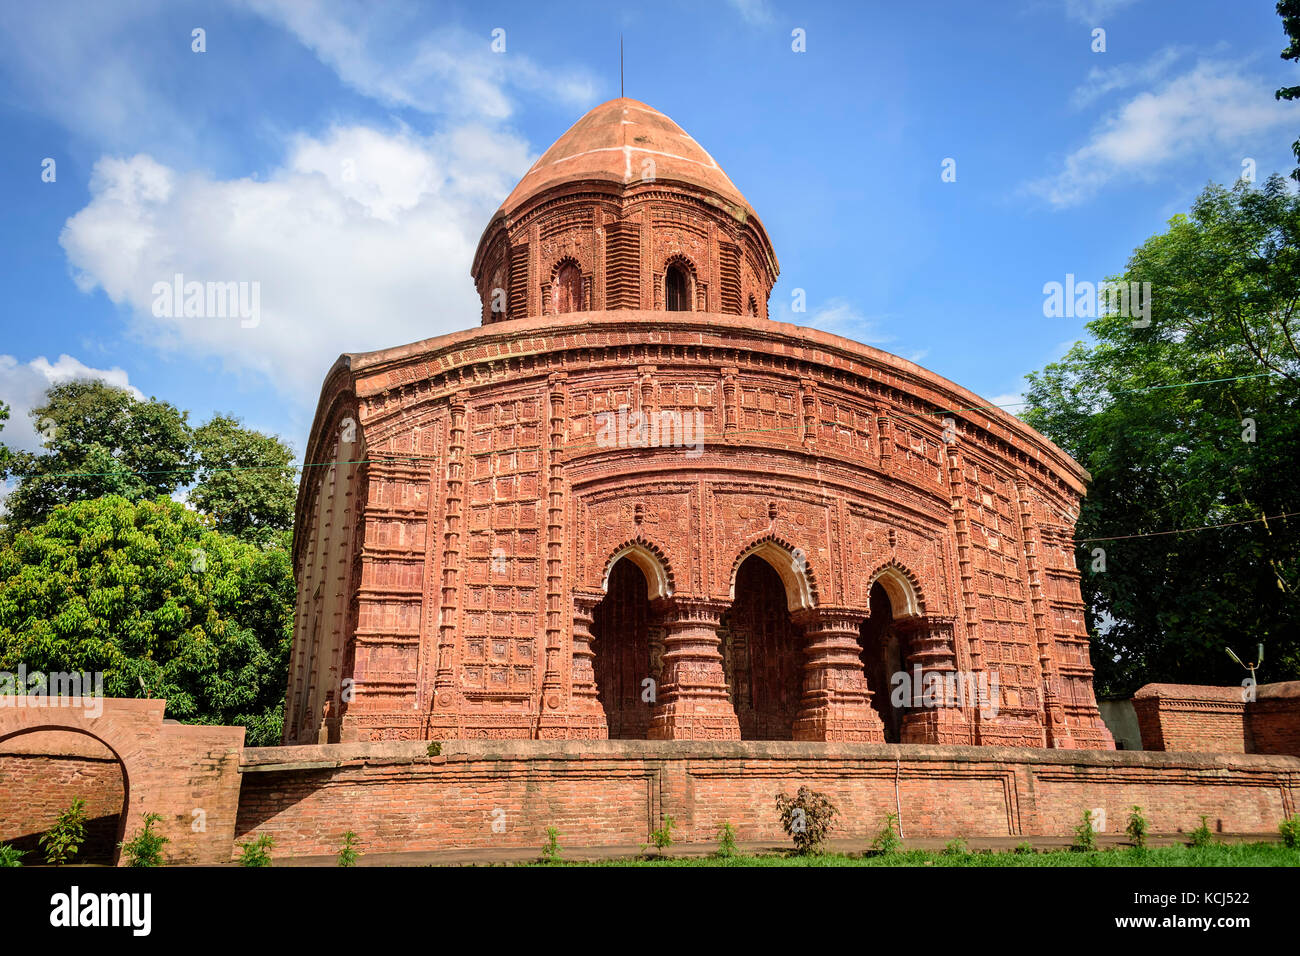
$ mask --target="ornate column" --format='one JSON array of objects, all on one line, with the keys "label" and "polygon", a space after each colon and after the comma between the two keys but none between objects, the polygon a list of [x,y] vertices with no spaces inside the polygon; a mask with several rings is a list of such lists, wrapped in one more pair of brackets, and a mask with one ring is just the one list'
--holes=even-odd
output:
[{"label": "ornate column", "polygon": [[803,696],[799,713],[794,724],[794,740],[884,742],[883,724],[871,704],[871,696],[860,659],[859,628],[864,613],[846,608],[814,607],[794,613],[794,620],[804,628],[806,635]]},{"label": "ornate column", "polygon": [[906,664],[913,697],[902,719],[900,741],[904,743],[971,744],[971,727],[965,711],[986,705],[991,690],[982,671],[977,675],[960,674],[957,669],[954,637],[955,617],[931,615],[898,624],[900,631],[906,634],[909,642]]},{"label": "ornate column", "polygon": [[728,692],[723,672],[719,623],[730,605],[705,599],[676,596],[657,600],[653,605],[660,615],[664,626],[662,683],[658,689],[657,702],[648,732],[649,739],[740,739],[739,725]]},{"label": "ornate column", "polygon": [[569,736],[581,738],[608,738],[608,728],[604,710],[599,700],[593,665],[595,654],[592,645],[594,639],[592,631],[594,610],[603,595],[575,593],[574,600],[572,643],[572,684],[570,698],[570,711]]}]

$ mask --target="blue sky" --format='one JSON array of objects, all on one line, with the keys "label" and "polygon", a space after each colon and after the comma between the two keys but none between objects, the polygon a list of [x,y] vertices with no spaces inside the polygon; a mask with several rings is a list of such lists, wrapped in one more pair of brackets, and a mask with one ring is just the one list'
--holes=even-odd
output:
[{"label": "blue sky", "polygon": [[[1294,165],[1288,146],[1300,133],[1300,104],[1274,101],[1277,86],[1300,83],[1300,69],[1278,57],[1285,41],[1273,0],[1031,0],[982,2],[790,4],[774,0],[701,0],[648,4],[540,3],[138,2],[6,4],[0,10],[0,185],[4,315],[0,349],[0,397],[15,409],[1,438],[27,448],[36,440],[26,413],[50,382],[88,371],[191,410],[195,423],[227,410],[303,449],[323,376],[338,353],[386,347],[476,325],[479,311],[467,269],[486,220],[536,157],[590,107],[618,95],[618,34],[624,34],[626,93],[665,112],[707,148],[763,218],[781,263],[772,317],[827,329],[908,357],[996,402],[1015,402],[1025,373],[1042,367],[1082,335],[1085,319],[1043,317],[1044,283],[1109,276],[1209,182],[1231,183],[1251,158],[1259,179]],[[155,317],[153,285],[178,273],[205,280],[260,283],[260,321]],[[791,313],[792,290],[805,289],[808,312]],[[944,159],[956,160],[956,182],[941,180]],[[794,29],[806,31],[806,52],[792,51]],[[1093,52],[1093,29],[1105,29],[1105,52]],[[41,181],[44,159],[55,160],[55,181]],[[203,29],[206,52],[193,52],[193,29]],[[505,30],[505,52],[492,52],[495,29]]]}]

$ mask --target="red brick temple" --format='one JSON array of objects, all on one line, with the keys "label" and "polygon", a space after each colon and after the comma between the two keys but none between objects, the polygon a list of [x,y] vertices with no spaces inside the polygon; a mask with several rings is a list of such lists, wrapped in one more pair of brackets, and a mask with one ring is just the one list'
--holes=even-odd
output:
[{"label": "red brick temple", "polygon": [[[343,355],[326,376],[305,460],[332,464],[304,469],[293,550],[299,597],[285,713],[285,743],[502,738],[601,738],[852,741],[1114,749],[1096,705],[1072,536],[1088,473],[1046,438],[967,390],[899,357],[829,333],[768,319],[778,262],[763,222],[709,154],[665,115],[633,99],[612,100],[588,112],[536,162],[487,225],[471,268],[482,302],[480,327],[380,351]],[[989,688],[985,697],[893,693],[900,677]]]}]

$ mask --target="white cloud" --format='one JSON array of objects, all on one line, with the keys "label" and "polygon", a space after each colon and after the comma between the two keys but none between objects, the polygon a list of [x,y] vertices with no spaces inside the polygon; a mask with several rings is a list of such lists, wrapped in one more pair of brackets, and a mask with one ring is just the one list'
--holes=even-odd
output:
[{"label": "white cloud", "polygon": [[577,69],[541,69],[513,43],[509,30],[504,35],[505,52],[493,52],[491,31],[480,36],[450,25],[431,32],[421,26],[429,14],[428,6],[391,0],[380,6],[365,0],[243,0],[248,7],[292,33],[348,85],[389,107],[409,107],[420,111],[500,120],[513,112],[507,88],[530,91],[544,98],[585,108],[593,104],[596,84],[587,72]]},{"label": "white cloud", "polygon": [[[527,144],[510,134],[465,126],[426,138],[402,129],[387,133],[354,125],[334,129],[320,138],[297,136],[282,166],[264,180],[219,180],[166,167],[147,155],[100,159],[91,178],[91,202],[66,222],[60,239],[82,290],[102,289],[112,301],[129,309],[134,335],[158,348],[221,358],[227,370],[257,374],[297,401],[312,401],[326,370],[340,353],[392,346],[478,324],[479,304],[468,271],[479,236],[493,211],[531,161]],[[260,283],[260,322],[246,329],[238,319],[154,316],[154,283],[171,282],[177,272],[188,281]]]},{"label": "white cloud", "polygon": [[1151,179],[1162,167],[1189,156],[1235,150],[1243,157],[1269,147],[1269,141],[1300,120],[1300,103],[1276,102],[1271,86],[1227,63],[1203,62],[1152,91],[1140,92],[1107,117],[1095,130],[1087,143],[1067,156],[1059,173],[1029,183],[1026,190],[1060,208],[1079,204],[1118,177]]},{"label": "white cloud", "polygon": [[1159,51],[1146,61],[1105,67],[1094,67],[1089,71],[1085,83],[1075,89],[1071,97],[1071,106],[1082,108],[1112,92],[1129,87],[1150,85],[1164,76],[1173,64],[1186,52],[1178,47],[1169,47]]},{"label": "white cloud", "polygon": [[987,405],[999,408],[1013,415],[1018,414],[1027,407],[1024,403],[1024,396],[1022,392],[1008,392],[986,398]]},{"label": "white cloud", "polygon": [[767,0],[729,0],[730,5],[740,14],[743,20],[752,25],[759,26],[767,25],[775,21],[775,13]]},{"label": "white cloud", "polygon": [[1103,20],[1134,4],[1137,0],[1065,0],[1065,12],[1068,17],[1079,22],[1091,25],[1100,25]]},{"label": "white cloud", "polygon": [[883,316],[867,316],[845,299],[836,297],[828,300],[814,309],[811,313],[795,313],[787,302],[779,301],[771,308],[771,318],[780,321],[820,329],[865,343],[877,345],[892,341],[894,336],[883,335],[877,331],[877,323]]},{"label": "white cloud", "polygon": [[12,355],[0,354],[0,400],[10,406],[10,416],[0,433],[0,441],[9,447],[29,451],[39,450],[42,446],[42,439],[29,412],[43,403],[48,386],[75,379],[98,379],[129,390],[137,399],[144,399],[143,394],[129,383],[127,372],[119,367],[99,369],[88,366],[70,355],[61,354],[53,364],[44,355],[22,364]]}]

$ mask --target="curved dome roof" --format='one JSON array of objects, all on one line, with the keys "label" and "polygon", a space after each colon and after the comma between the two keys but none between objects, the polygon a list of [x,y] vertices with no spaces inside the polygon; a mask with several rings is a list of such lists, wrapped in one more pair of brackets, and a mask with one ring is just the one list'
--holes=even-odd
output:
[{"label": "curved dome roof", "polygon": [[750,217],[755,212],[713,158],[698,143],[667,116],[641,102],[628,98],[618,98],[594,107],[557,140],[530,169],[502,205],[502,211],[513,212],[530,199],[549,188],[568,183],[594,179],[625,185],[641,180],[644,160],[653,159],[655,179],[680,182],[703,189]]}]

